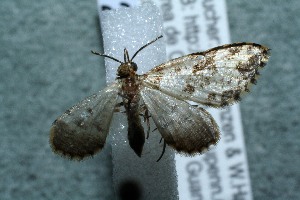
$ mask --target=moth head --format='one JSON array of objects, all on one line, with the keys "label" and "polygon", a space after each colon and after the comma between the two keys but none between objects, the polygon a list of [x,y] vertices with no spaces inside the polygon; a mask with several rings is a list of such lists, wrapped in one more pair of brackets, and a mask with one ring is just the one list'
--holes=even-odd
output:
[{"label": "moth head", "polygon": [[131,61],[129,61],[124,63],[123,63],[118,67],[117,74],[118,77],[123,78],[129,77],[131,74],[135,74],[135,73],[137,70],[137,64]]},{"label": "moth head", "polygon": [[113,57],[103,54],[93,51],[91,51],[93,54],[109,58],[117,62],[121,63],[119,67],[118,68],[117,74],[118,78],[125,78],[134,75],[137,70],[137,64],[132,61],[141,50],[153,43],[157,40],[163,37],[162,36],[162,35],[144,45],[139,49],[138,49],[132,57],[131,59],[130,59],[128,51],[125,47],[124,50],[124,62],[121,61]]},{"label": "moth head", "polygon": [[137,64],[132,61],[132,59],[130,59],[128,51],[125,47],[124,49],[124,61],[118,68],[117,72],[117,76],[120,78],[125,78],[131,76],[131,75],[135,75],[135,73],[137,70]]}]

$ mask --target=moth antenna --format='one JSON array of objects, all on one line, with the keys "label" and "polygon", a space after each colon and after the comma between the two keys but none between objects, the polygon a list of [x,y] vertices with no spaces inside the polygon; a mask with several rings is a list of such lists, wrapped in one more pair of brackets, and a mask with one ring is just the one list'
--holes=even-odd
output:
[{"label": "moth antenna", "polygon": [[109,58],[113,60],[122,64],[122,63],[124,63],[119,60],[113,57],[103,54],[96,52],[92,50],[91,49],[91,53],[93,53],[93,54],[105,57]]},{"label": "moth antenna", "polygon": [[130,61],[129,56],[128,50],[125,48],[124,49],[124,61],[125,63]]},{"label": "moth antenna", "polygon": [[136,52],[132,57],[130,61],[132,61],[137,54],[146,47],[153,43],[164,36],[161,35],[160,36],[149,42],[143,46],[138,50]]}]

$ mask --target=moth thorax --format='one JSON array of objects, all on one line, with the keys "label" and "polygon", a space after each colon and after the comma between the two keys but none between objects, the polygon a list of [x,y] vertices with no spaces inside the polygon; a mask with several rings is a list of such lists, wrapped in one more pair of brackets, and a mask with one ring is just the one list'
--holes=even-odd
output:
[{"label": "moth thorax", "polygon": [[137,67],[136,63],[132,62],[126,62],[124,63],[123,63],[118,67],[117,76],[123,78],[129,77],[130,75],[135,74],[136,70],[137,72]]}]

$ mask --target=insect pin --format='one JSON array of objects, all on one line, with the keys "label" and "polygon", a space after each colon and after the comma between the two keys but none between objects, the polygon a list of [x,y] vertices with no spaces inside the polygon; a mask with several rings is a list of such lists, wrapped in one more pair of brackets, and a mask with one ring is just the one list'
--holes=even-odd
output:
[{"label": "insect pin", "polygon": [[[126,48],[124,50],[124,62],[113,57],[92,51],[93,54],[106,57],[121,64],[118,68],[116,81],[101,91],[85,99],[69,109],[54,121],[50,131],[50,144],[55,152],[73,159],[81,160],[85,157],[93,155],[102,149],[105,144],[113,114],[116,106],[124,106],[128,122],[128,135],[129,145],[137,155],[141,157],[146,135],[148,137],[150,128],[149,119],[152,118],[164,142],[163,151],[157,161],[161,160],[167,144],[178,152],[190,155],[205,152],[211,145],[215,145],[221,136],[218,126],[213,118],[206,110],[199,106],[192,106],[187,101],[191,101],[206,106],[221,108],[239,101],[242,94],[249,91],[251,84],[255,84],[259,69],[265,66],[269,58],[269,48],[253,43],[236,43],[220,46],[201,52],[194,53],[168,61],[156,67],[141,76],[136,73],[138,66],[133,61],[140,51],[163,36],[159,37],[141,47],[131,58]],[[141,116],[146,120],[148,129],[146,134],[142,125]],[[120,97],[123,102],[118,102]]]}]

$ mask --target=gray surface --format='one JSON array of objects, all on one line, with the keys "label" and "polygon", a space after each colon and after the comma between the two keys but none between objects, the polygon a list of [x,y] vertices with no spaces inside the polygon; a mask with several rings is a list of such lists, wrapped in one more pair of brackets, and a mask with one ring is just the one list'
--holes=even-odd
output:
[{"label": "gray surface", "polygon": [[[98,49],[101,44],[95,1],[23,1],[0,1],[0,58],[0,128],[1,132],[0,139],[0,199],[111,199],[112,194],[111,183],[111,159],[107,148],[95,157],[78,163],[61,158],[53,154],[48,144],[48,131],[52,121],[66,109],[81,99],[104,87],[105,81],[103,61],[88,52],[92,49]],[[300,126],[299,122],[300,110],[298,101],[300,94],[299,46],[300,20],[300,1],[262,1],[230,0],[228,7],[232,41],[250,41],[264,44],[272,48],[272,56],[258,83],[241,103],[243,122],[248,154],[254,199],[278,200],[287,199],[300,199],[300,160]]]}]

